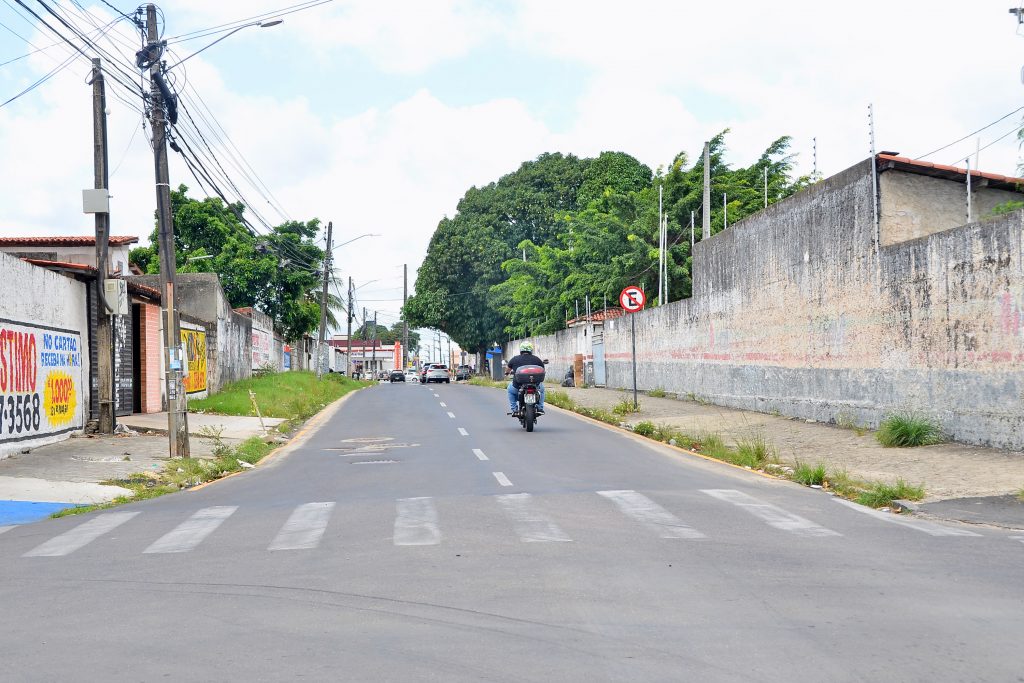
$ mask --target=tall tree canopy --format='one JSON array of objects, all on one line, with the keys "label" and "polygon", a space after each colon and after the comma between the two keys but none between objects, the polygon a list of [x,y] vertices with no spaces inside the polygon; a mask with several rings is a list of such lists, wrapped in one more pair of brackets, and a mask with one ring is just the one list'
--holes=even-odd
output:
[{"label": "tall tree canopy", "polygon": [[[171,195],[175,234],[175,261],[178,272],[213,272],[218,274],[221,284],[232,307],[256,307],[268,314],[289,339],[296,339],[318,327],[321,275],[324,253],[313,241],[321,224],[317,218],[306,222],[289,221],[275,227],[266,235],[253,235],[241,221],[244,207],[241,203],[226,204],[218,198],[195,199],[188,197],[186,185],[180,185]],[[151,246],[134,249],[129,258],[147,273],[159,274],[158,229],[154,228],[150,240]],[[336,309],[339,304],[335,297],[332,301]]]},{"label": "tall tree canopy", "polygon": [[[454,217],[442,219],[434,233],[416,281],[416,293],[404,309],[411,324],[442,329],[467,350],[475,351],[505,337],[556,332],[589,296],[594,308],[615,299],[626,284],[656,285],[658,258],[658,193],[662,189],[669,227],[669,299],[674,300],[691,295],[690,221],[692,211],[699,235],[703,186],[703,158],[691,165],[685,153],[677,155],[670,166],[656,175],[630,155],[606,151],[593,160],[547,153],[484,188],[471,188],[463,198]],[[724,229],[726,210],[730,225],[765,206],[792,194],[810,182],[809,177],[794,178],[789,137],[778,138],[749,168],[731,168],[725,161],[725,130],[710,141],[712,235]]]}]

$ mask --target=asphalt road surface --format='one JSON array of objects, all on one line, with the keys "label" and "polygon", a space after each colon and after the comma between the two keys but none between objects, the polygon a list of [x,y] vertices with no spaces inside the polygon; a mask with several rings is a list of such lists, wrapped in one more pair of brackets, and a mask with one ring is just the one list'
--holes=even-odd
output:
[{"label": "asphalt road surface", "polygon": [[1024,538],[1011,532],[894,517],[843,504],[826,494],[680,454],[552,410],[529,435],[505,411],[503,392],[471,386],[394,384],[359,391],[292,452],[252,471],[197,490],[87,515],[9,528],[0,533],[0,602],[3,681],[56,680],[660,681],[1024,681]]}]

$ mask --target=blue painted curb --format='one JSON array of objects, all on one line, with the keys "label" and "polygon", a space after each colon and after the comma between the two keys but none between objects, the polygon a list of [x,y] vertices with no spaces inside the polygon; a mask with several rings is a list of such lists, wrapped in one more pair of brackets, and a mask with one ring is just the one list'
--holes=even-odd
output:
[{"label": "blue painted curb", "polygon": [[76,507],[73,503],[20,501],[0,500],[0,525],[13,525],[29,523],[46,518],[55,512],[71,507]]}]

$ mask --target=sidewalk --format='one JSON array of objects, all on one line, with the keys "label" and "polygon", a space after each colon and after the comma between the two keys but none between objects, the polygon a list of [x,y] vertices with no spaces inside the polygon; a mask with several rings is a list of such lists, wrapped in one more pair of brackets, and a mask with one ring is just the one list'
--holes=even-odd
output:
[{"label": "sidewalk", "polygon": [[[876,440],[872,431],[859,434],[852,429],[671,398],[656,398],[639,394],[641,412],[624,416],[623,421],[632,425],[646,420],[675,427],[692,434],[717,433],[728,442],[748,439],[759,434],[777,449],[780,459],[786,462],[823,463],[832,471],[842,470],[859,479],[893,481],[899,478],[925,487],[926,498],[918,507],[922,513],[952,519],[1024,529],[1024,505],[1015,494],[1024,487],[1024,453],[952,443],[916,448],[884,448]],[[612,389],[550,387],[549,391],[565,391],[578,404],[588,407],[610,409],[626,398],[632,401],[632,392]]]},{"label": "sidewalk", "polygon": [[[129,427],[137,433],[111,436],[76,436],[61,442],[31,449],[28,453],[16,453],[0,461],[0,526],[30,522],[71,506],[104,502],[132,492],[121,487],[106,485],[100,482],[126,477],[135,473],[161,470],[169,456],[166,412],[119,418],[119,423]],[[207,429],[219,431],[224,444],[233,445],[249,437],[263,435],[259,418],[210,415],[188,413],[192,457],[211,457],[216,444],[214,439],[203,436]],[[283,420],[263,418],[267,428],[271,430]]]}]

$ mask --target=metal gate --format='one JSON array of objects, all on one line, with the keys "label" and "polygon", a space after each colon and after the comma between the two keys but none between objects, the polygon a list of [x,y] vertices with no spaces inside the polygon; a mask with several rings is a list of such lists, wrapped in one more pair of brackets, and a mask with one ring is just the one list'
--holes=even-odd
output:
[{"label": "metal gate", "polygon": [[592,338],[593,366],[593,374],[595,386],[600,387],[606,386],[606,374],[605,359],[603,337],[603,330],[599,332],[595,329]]}]

